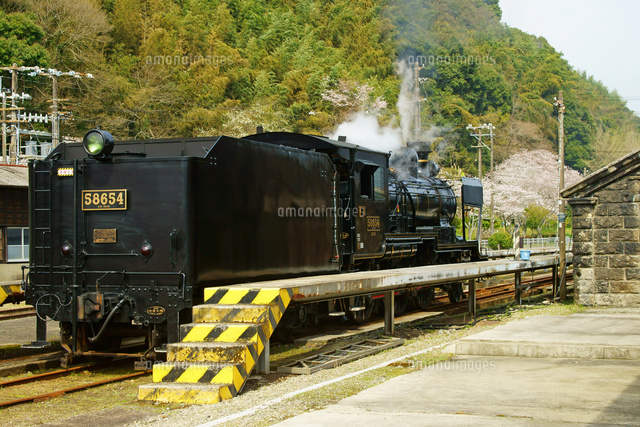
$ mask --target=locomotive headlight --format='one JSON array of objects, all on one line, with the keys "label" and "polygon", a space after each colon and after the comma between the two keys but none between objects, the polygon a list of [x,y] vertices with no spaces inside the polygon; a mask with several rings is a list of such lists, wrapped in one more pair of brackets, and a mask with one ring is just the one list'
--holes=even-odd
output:
[{"label": "locomotive headlight", "polygon": [[140,249],[140,253],[143,257],[148,258],[153,254],[153,249],[151,245],[147,242],[145,242],[141,245]]},{"label": "locomotive headlight", "polygon": [[114,146],[114,139],[112,135],[104,130],[95,129],[86,133],[83,139],[83,147],[88,154],[95,157],[100,156],[104,156],[110,154]]},{"label": "locomotive headlight", "polygon": [[73,253],[73,249],[72,245],[68,242],[64,242],[61,247],[60,249],[60,253],[66,258],[69,258]]}]

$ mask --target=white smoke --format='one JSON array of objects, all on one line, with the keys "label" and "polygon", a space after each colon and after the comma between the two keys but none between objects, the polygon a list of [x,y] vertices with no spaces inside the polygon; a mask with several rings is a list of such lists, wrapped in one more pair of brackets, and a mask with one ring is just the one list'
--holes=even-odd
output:
[{"label": "white smoke", "polygon": [[[340,136],[346,136],[347,142],[383,152],[397,151],[408,145],[417,150],[429,149],[431,144],[439,139],[452,129],[449,127],[431,126],[427,129],[421,129],[420,135],[416,138],[414,119],[419,104],[415,98],[414,89],[414,74],[413,65],[404,60],[397,62],[396,67],[397,74],[402,77],[400,92],[396,106],[400,116],[400,127],[381,127],[375,115],[359,112],[350,117],[349,121],[341,123],[330,137],[335,140]],[[444,154],[444,144],[438,144],[432,148],[439,154]]]},{"label": "white smoke", "polygon": [[402,133],[399,128],[385,127],[381,127],[376,116],[370,115],[363,112],[360,112],[352,116],[350,120],[339,125],[335,132],[330,137],[337,140],[339,136],[346,136],[348,143],[359,145],[370,149],[385,152],[394,151],[402,148]]},{"label": "white smoke", "polygon": [[398,61],[396,70],[398,75],[402,77],[401,89],[396,106],[400,115],[400,124],[403,140],[405,143],[411,140],[413,135],[413,129],[412,124],[415,108],[417,108],[416,101],[414,98],[413,88],[414,82],[414,74],[412,66],[406,61]]}]

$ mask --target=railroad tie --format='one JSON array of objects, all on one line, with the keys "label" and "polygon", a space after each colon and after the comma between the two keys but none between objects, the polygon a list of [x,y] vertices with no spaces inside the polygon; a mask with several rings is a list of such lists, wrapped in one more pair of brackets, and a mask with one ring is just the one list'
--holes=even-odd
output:
[{"label": "railroad tie", "polygon": [[293,294],[291,289],[244,289],[232,287],[228,288],[205,288],[205,304],[193,307],[193,323],[181,325],[181,342],[169,344],[167,348],[167,362],[155,363],[153,367],[153,383],[138,387],[138,400],[198,404],[211,404],[234,397],[240,392],[288,305]]}]

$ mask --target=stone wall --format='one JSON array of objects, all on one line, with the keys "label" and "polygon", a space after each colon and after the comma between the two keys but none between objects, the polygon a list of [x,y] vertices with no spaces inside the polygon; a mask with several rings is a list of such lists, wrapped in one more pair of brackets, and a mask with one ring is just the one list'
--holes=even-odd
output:
[{"label": "stone wall", "polygon": [[623,178],[594,193],[592,198],[569,199],[573,215],[573,251],[575,296],[576,302],[586,305],[602,305],[625,306],[640,304],[640,172]]}]

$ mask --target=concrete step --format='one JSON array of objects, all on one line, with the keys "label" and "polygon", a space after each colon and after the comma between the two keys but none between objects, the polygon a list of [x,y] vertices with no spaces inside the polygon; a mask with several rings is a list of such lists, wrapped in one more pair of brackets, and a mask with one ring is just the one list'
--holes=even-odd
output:
[{"label": "concrete step", "polygon": [[167,345],[167,362],[155,364],[153,368],[153,384],[139,387],[139,400],[201,404],[210,404],[235,396],[242,387],[258,360],[258,356],[265,350],[265,346],[291,300],[294,291],[287,289],[244,289],[234,288],[205,288],[205,304],[192,307],[193,323],[181,325],[182,342]]},{"label": "concrete step", "polygon": [[268,305],[283,303],[285,307],[289,302],[289,295],[288,290],[282,290],[277,288],[257,289],[231,287],[233,288],[213,287],[204,289],[204,298],[205,304],[245,304]]},{"label": "concrete step", "polygon": [[200,362],[214,364],[220,363],[229,364],[244,363],[246,371],[250,372],[257,360],[259,353],[257,350],[257,343],[233,343],[211,342],[180,342],[167,345],[167,362]]},{"label": "concrete step", "polygon": [[640,360],[640,347],[624,346],[611,346],[595,344],[582,344],[522,342],[504,341],[490,341],[466,339],[457,343],[446,351],[461,355],[495,356],[546,358],[604,359],[633,360]]},{"label": "concrete step", "polygon": [[16,282],[2,282],[5,284],[0,284],[0,305],[4,303],[8,298],[14,295],[17,295],[22,293],[20,282],[14,283]]},{"label": "concrete step", "polygon": [[619,316],[595,313],[581,313],[568,316],[537,316],[514,321],[460,340],[445,350],[461,355],[555,358],[606,359],[640,360],[640,317]]},{"label": "concrete step", "polygon": [[153,383],[187,383],[218,384],[233,385],[235,391],[240,390],[248,375],[243,363],[229,364],[220,363],[218,364],[179,362],[162,362],[153,364]]},{"label": "concrete step", "polygon": [[[204,300],[206,305],[238,305],[242,304],[257,305],[266,305],[270,307],[270,321],[273,331],[281,318],[290,302],[293,294],[292,289],[288,289],[268,288],[264,289],[223,288],[218,287],[214,288],[204,288]],[[236,321],[238,320],[219,320],[222,322]]]},{"label": "concrete step", "polygon": [[193,322],[196,323],[254,323],[262,323],[269,320],[270,309],[270,305],[236,304],[205,304],[192,307]]},{"label": "concrete step", "polygon": [[138,399],[145,401],[153,401],[171,403],[204,404],[213,404],[234,397],[230,385],[210,385],[179,383],[153,383],[140,386],[138,390]]},{"label": "concrete step", "polygon": [[269,331],[266,322],[262,324],[256,323],[195,323],[185,324],[180,326],[182,341],[188,342],[242,342],[244,343],[261,341],[263,344],[266,340],[266,333]]}]

